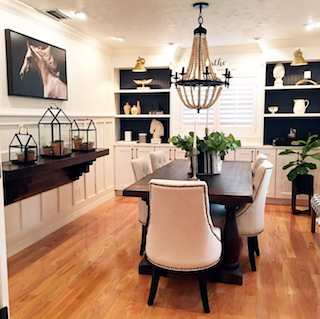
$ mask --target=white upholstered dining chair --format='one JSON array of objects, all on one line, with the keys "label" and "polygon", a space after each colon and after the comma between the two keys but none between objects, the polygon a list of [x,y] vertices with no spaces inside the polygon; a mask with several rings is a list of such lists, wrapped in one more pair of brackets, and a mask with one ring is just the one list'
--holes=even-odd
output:
[{"label": "white upholstered dining chair", "polygon": [[263,154],[264,153],[259,153],[256,158],[253,164],[252,170],[253,176],[260,165],[264,161],[268,159],[267,155]]},{"label": "white upholstered dining chair", "polygon": [[271,175],[273,168],[273,164],[265,159],[256,170],[253,176],[253,202],[239,208],[236,213],[236,219],[239,235],[242,237],[247,237],[248,245],[249,257],[252,271],[256,271],[255,254],[258,256],[260,255],[257,236],[264,230],[264,215],[267,192]]},{"label": "white upholstered dining chair", "polygon": [[[146,230],[147,232],[146,226],[148,215],[148,206],[145,201],[143,201],[140,197],[138,200],[138,219],[142,226],[141,244],[140,247],[140,255],[144,254],[146,239]],[[135,178],[135,181],[138,181],[150,174],[151,174],[151,171],[148,163],[146,158],[142,157],[141,158],[137,158],[132,160],[131,162]]]},{"label": "white upholstered dining chair", "polygon": [[213,225],[210,216],[210,209],[208,197],[208,191],[206,183],[202,181],[184,181],[162,180],[154,179],[150,181],[150,211],[146,247],[146,256],[153,267],[153,273],[148,305],[152,305],[156,294],[159,278],[159,273],[162,269],[184,273],[189,272],[198,274],[200,291],[204,310],[207,314],[210,311],[207,294],[206,280],[207,270],[214,266],[220,261],[222,248],[221,247],[221,230]]},{"label": "white upholstered dining chair", "polygon": [[150,152],[150,156],[152,168],[153,172],[162,167],[166,165],[167,163],[165,155],[166,154],[162,151],[156,151],[151,153]]}]

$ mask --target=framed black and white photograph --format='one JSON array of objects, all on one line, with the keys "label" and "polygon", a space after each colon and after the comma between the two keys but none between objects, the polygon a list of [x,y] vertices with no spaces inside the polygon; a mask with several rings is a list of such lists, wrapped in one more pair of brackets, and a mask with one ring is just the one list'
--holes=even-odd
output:
[{"label": "framed black and white photograph", "polygon": [[68,97],[67,90],[66,55],[66,50],[57,47],[8,29],[5,29],[5,35],[6,41],[7,63],[8,94],[18,96],[33,97],[60,100],[67,100]]}]

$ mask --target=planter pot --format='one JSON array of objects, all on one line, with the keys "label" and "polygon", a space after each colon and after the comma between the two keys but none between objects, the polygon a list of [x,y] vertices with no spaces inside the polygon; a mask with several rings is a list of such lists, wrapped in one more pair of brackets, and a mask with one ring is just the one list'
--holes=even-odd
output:
[{"label": "planter pot", "polygon": [[43,148],[43,151],[44,155],[49,156],[52,154],[52,148]]},{"label": "planter pot", "polygon": [[35,157],[35,153],[28,153],[27,156],[27,161],[33,161]]},{"label": "planter pot", "polygon": [[75,150],[81,150],[82,148],[82,139],[73,139],[74,147]]},{"label": "planter pot", "polygon": [[63,141],[61,142],[53,142],[52,145],[53,155],[56,156],[61,156],[65,153],[63,151],[64,147],[64,143]]},{"label": "planter pot", "polygon": [[93,142],[89,142],[91,143],[82,144],[82,150],[92,150],[93,148],[94,143]]},{"label": "planter pot", "polygon": [[19,162],[24,162],[25,160],[25,155],[24,154],[21,154],[17,155],[17,157]]},{"label": "planter pot", "polygon": [[[198,174],[203,175],[211,175],[220,174],[222,170],[222,160],[220,154],[216,153],[211,153],[213,154],[207,153],[201,153],[197,155],[198,169]],[[193,173],[192,158],[190,157],[189,156],[189,160],[191,171],[192,175]]]}]

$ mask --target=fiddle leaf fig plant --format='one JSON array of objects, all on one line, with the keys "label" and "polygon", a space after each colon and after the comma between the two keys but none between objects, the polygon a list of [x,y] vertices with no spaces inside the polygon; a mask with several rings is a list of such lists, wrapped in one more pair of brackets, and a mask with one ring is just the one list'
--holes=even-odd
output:
[{"label": "fiddle leaf fig plant", "polygon": [[[236,150],[236,148],[241,146],[240,140],[235,140],[234,136],[230,133],[227,137],[223,132],[214,132],[201,139],[197,138],[197,154],[204,153],[219,153],[221,156],[225,156],[229,150]],[[192,155],[193,141],[194,132],[189,132],[189,136],[184,136],[184,139],[179,135],[169,138],[168,141],[175,145],[175,146],[184,150],[188,152],[190,156]]]},{"label": "fiddle leaf fig plant", "polygon": [[313,170],[317,168],[316,164],[305,161],[308,156],[315,159],[320,160],[320,152],[312,154],[309,154],[309,151],[320,146],[320,139],[317,139],[318,135],[315,134],[309,137],[307,141],[302,140],[296,141],[303,145],[302,152],[296,151],[290,150],[292,149],[287,149],[279,154],[280,155],[296,154],[298,158],[294,161],[291,161],[283,167],[283,171],[293,166],[293,168],[287,175],[289,181],[294,181],[298,175],[307,175],[310,169]]}]

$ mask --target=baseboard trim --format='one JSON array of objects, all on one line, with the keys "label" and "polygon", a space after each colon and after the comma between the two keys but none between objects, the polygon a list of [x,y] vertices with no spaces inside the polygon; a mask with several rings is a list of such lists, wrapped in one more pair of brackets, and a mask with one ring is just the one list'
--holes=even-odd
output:
[{"label": "baseboard trim", "polygon": [[7,251],[7,257],[9,258],[43,238],[49,235],[55,231],[66,225],[85,214],[102,204],[106,201],[114,197],[114,193],[112,192],[109,194],[105,195],[90,203],[86,206],[76,211],[77,212],[70,216],[68,216],[51,225],[51,226],[37,232],[33,236],[29,236],[19,243],[10,245],[10,240],[7,239],[8,244]]},{"label": "baseboard trim", "polygon": [[[291,199],[287,199],[271,198],[267,198],[266,200],[266,204],[277,205],[282,205],[291,206]],[[308,200],[297,199],[297,206],[308,206]]]},{"label": "baseboard trim", "polygon": [[0,319],[7,319],[9,318],[8,313],[8,307],[3,307],[5,308],[0,309]]}]

